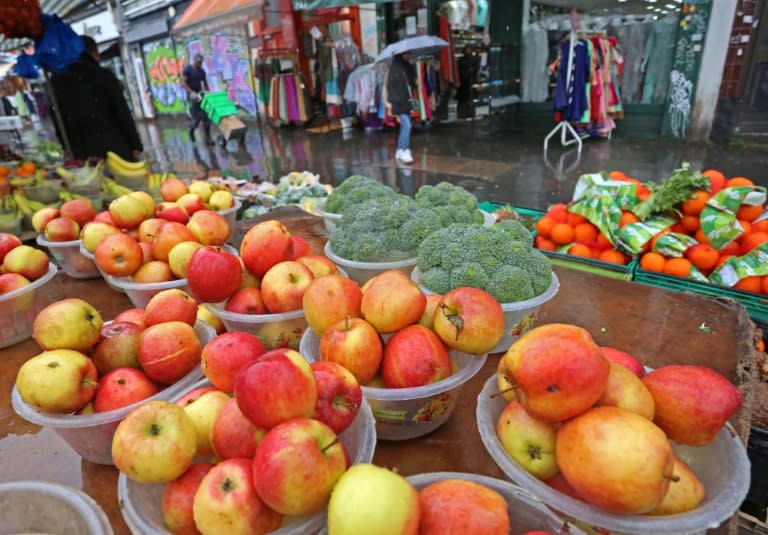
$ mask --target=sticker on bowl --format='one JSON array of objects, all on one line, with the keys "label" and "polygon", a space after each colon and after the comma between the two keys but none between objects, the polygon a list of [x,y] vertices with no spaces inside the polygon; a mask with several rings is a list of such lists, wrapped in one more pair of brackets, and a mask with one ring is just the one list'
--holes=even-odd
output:
[{"label": "sticker on bowl", "polygon": [[523,318],[509,331],[508,336],[519,336],[526,333],[533,327],[536,322],[538,314],[537,312],[533,312]]}]

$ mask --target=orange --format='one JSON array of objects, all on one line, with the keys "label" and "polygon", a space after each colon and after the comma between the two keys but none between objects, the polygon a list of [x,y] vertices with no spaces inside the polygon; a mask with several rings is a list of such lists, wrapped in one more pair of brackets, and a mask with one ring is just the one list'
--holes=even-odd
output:
[{"label": "orange", "polygon": [[669,231],[675,233],[680,233],[685,234],[687,230],[683,227],[681,223],[677,223],[669,227]]},{"label": "orange", "polygon": [[616,250],[606,250],[601,252],[598,258],[600,260],[606,262],[624,265],[626,262],[625,256],[620,252]]},{"label": "orange", "polygon": [[741,256],[742,252],[741,246],[738,242],[734,240],[723,247],[719,251],[721,255]]},{"label": "orange", "polygon": [[710,195],[705,191],[701,190],[696,192],[687,200],[682,204],[681,209],[684,215],[696,215],[700,214],[706,205],[706,202],[710,199]]},{"label": "orange", "polygon": [[636,194],[639,200],[643,201],[647,200],[650,196],[650,191],[647,186],[641,185],[636,190]]},{"label": "orange", "polygon": [[582,216],[577,214],[571,213],[569,212],[567,216],[567,223],[572,226],[574,226],[588,222],[588,220]]},{"label": "orange", "polygon": [[707,244],[709,243],[709,239],[707,237],[700,228],[695,232],[695,239],[700,243]]},{"label": "orange", "polygon": [[[763,276],[761,279],[761,287],[762,293],[767,294],[768,294],[768,276]],[[760,350],[764,352],[764,348]]]},{"label": "orange", "polygon": [[601,249],[613,248],[613,245],[606,235],[602,233],[598,233],[596,240],[596,246]]},{"label": "orange", "polygon": [[551,228],[550,238],[555,244],[562,245],[567,244],[573,242],[574,238],[574,232],[573,227],[565,223],[558,223]]},{"label": "orange", "polygon": [[726,181],[724,187],[726,188],[742,186],[753,186],[754,182],[748,178],[742,177],[735,177]]},{"label": "orange", "polygon": [[20,169],[27,173],[32,174],[37,170],[37,165],[30,161],[26,161],[20,166],[19,170]]},{"label": "orange", "polygon": [[609,173],[608,172],[609,177],[613,180],[620,181],[626,181],[627,177],[623,172],[616,170]]},{"label": "orange", "polygon": [[737,217],[738,219],[747,221],[751,223],[756,219],[762,214],[764,210],[764,206],[760,205],[751,206],[749,205],[742,205],[739,209],[737,213]]},{"label": "orange", "polygon": [[622,215],[620,219],[620,228],[628,224],[635,223],[640,220],[631,212],[627,211],[623,211]]},{"label": "orange", "polygon": [[734,287],[734,288],[745,291],[756,293],[760,293],[762,289],[762,282],[761,277],[751,276],[740,280]]},{"label": "orange", "polygon": [[574,226],[574,240],[577,242],[595,242],[597,239],[598,229],[593,224],[589,223],[582,223]]},{"label": "orange", "polygon": [[568,254],[574,256],[590,258],[592,257],[592,250],[588,246],[581,244],[575,244],[568,250]]},{"label": "orange", "polygon": [[684,258],[669,258],[664,266],[663,272],[669,275],[681,277],[688,277],[691,271],[692,265],[690,261]]},{"label": "orange", "polygon": [[724,188],[726,181],[725,175],[719,171],[713,169],[709,169],[701,173],[708,178],[710,182],[710,193],[713,195],[717,193]]},{"label": "orange", "polygon": [[702,271],[707,272],[716,266],[720,256],[719,252],[709,245],[705,244],[697,244],[687,249],[684,256],[697,268]]},{"label": "orange", "polygon": [[19,177],[24,177],[22,178],[31,177],[34,173],[34,171],[31,171],[27,169],[24,169],[20,167],[16,170],[15,175]]},{"label": "orange", "polygon": [[738,220],[739,223],[743,229],[743,234],[739,237],[742,238],[747,234],[750,234],[752,231],[751,225],[749,222],[742,220]]},{"label": "orange", "polygon": [[555,211],[551,211],[547,213],[556,223],[562,223],[564,224],[568,222],[568,213],[564,210],[557,210]]},{"label": "orange", "polygon": [[541,250],[546,250],[555,251],[557,247],[556,247],[555,243],[548,239],[537,235],[536,240],[536,247]]},{"label": "orange", "polygon": [[717,262],[716,267],[718,267],[729,259],[733,257],[735,255],[725,254],[721,254]]},{"label": "orange", "polygon": [[753,232],[743,237],[740,241],[740,243],[742,254],[745,254],[751,251],[756,247],[764,243],[768,242],[768,233],[760,232]]},{"label": "orange", "polygon": [[752,232],[768,232],[768,219],[754,223],[753,221],[751,224],[751,228]]},{"label": "orange", "polygon": [[698,215],[684,215],[680,223],[687,233],[692,233],[700,228],[700,221]]},{"label": "orange", "polygon": [[8,167],[4,166],[0,166],[0,175],[1,177],[5,177],[9,176],[10,172],[10,170]]},{"label": "orange", "polygon": [[566,211],[567,206],[563,203],[557,203],[555,204],[550,206],[548,210],[548,212],[562,212]]},{"label": "orange", "polygon": [[661,273],[664,271],[664,267],[666,263],[665,257],[658,253],[652,252],[648,252],[641,257],[640,264],[643,270]]},{"label": "orange", "polygon": [[548,215],[543,215],[536,223],[536,229],[537,235],[541,236],[544,238],[549,238],[552,228],[556,223],[554,219]]}]

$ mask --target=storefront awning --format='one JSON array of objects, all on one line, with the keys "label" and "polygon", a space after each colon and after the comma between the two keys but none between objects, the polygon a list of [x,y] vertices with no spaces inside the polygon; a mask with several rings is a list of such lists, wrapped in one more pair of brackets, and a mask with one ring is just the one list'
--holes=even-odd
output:
[{"label": "storefront awning", "polygon": [[70,14],[89,4],[98,4],[99,2],[95,0],[40,0],[41,11],[46,14],[57,15],[64,19]]},{"label": "storefront awning", "polygon": [[345,7],[352,5],[357,5],[361,3],[371,3],[382,4],[391,2],[395,0],[368,0],[364,2],[360,0],[292,0],[292,5],[295,10],[311,10],[324,8]]},{"label": "storefront awning", "polygon": [[204,31],[210,31],[238,24],[244,24],[249,21],[261,17],[264,0],[194,0],[175,24],[172,31],[175,34],[189,34]]}]

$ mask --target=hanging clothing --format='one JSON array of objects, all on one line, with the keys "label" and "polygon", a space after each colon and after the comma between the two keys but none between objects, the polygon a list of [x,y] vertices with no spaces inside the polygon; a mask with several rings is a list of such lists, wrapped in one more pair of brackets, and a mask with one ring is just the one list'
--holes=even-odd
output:
[{"label": "hanging clothing", "polygon": [[666,102],[668,90],[670,74],[673,62],[674,51],[678,25],[676,17],[665,18],[654,21],[650,34],[643,59],[645,67],[645,74],[642,99],[642,104],[662,104]]},{"label": "hanging clothing", "polygon": [[621,79],[621,92],[622,100],[627,103],[637,103],[641,101],[643,86],[643,75],[642,68],[647,41],[652,27],[651,23],[640,21],[627,23],[620,20],[610,27],[611,31],[618,39],[623,51],[628,52],[624,57],[623,73]]},{"label": "hanging clothing", "polygon": [[573,54],[573,59],[570,73],[567,73],[570,53],[570,41],[564,41],[561,46],[560,60],[556,87],[553,104],[555,110],[564,114],[564,119],[568,121],[581,121],[584,114],[588,109],[587,98],[587,86],[590,77],[591,61],[586,42],[582,40],[575,40]]},{"label": "hanging clothing", "polygon": [[549,76],[546,69],[548,57],[548,45],[547,32],[536,23],[530,25],[523,34],[522,43],[521,84],[522,102],[543,102],[547,100],[549,89]]}]

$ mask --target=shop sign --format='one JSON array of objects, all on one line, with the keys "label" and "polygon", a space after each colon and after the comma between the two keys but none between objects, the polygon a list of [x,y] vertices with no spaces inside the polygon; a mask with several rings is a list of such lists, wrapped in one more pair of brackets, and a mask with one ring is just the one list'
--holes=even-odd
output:
[{"label": "shop sign", "polygon": [[113,16],[108,9],[96,15],[92,16],[71,24],[74,32],[80,35],[87,35],[93,38],[97,43],[101,43],[119,38],[119,33],[115,24]]},{"label": "shop sign", "polygon": [[381,4],[391,2],[395,0],[366,0],[362,1],[358,0],[292,0],[292,5],[295,10],[310,10],[326,8],[343,7],[365,3],[372,3]]}]

